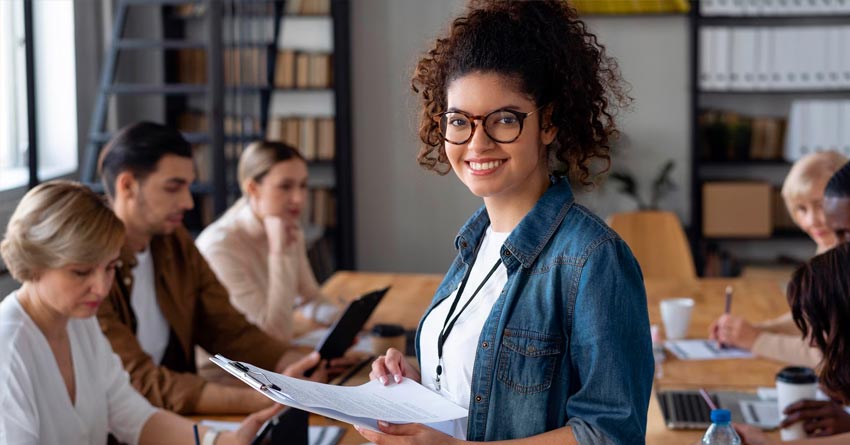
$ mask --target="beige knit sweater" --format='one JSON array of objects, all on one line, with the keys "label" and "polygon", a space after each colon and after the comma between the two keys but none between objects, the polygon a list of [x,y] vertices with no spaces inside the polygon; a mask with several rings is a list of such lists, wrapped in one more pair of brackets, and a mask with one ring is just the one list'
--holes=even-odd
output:
[{"label": "beige knit sweater", "polygon": [[816,368],[822,360],[822,354],[818,349],[809,345],[808,340],[802,338],[802,334],[793,321],[792,314],[788,313],[775,319],[754,325],[762,330],[753,346],[752,351],[756,355],[777,361],[795,365]]},{"label": "beige knit sweater", "polygon": [[298,231],[296,240],[285,252],[271,254],[263,224],[252,211],[246,200],[242,197],[221,218],[206,228],[196,240],[197,246],[219,279],[228,290],[232,305],[245,315],[247,319],[272,336],[285,342],[292,340],[294,323],[293,319],[296,306],[302,306],[307,317],[316,319],[316,313],[326,314],[319,321],[327,323],[333,319],[328,313],[336,314],[336,309],[323,298],[307,257],[303,230]]}]

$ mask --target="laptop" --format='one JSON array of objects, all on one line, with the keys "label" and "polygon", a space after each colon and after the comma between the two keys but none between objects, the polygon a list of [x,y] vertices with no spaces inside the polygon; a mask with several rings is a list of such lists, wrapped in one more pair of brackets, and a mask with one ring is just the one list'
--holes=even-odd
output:
[{"label": "laptop", "polygon": [[[697,390],[663,390],[655,393],[668,429],[705,429],[711,425],[710,414],[710,409]],[[779,415],[775,401],[761,400],[757,394],[743,392],[723,391],[709,392],[710,397],[718,408],[729,409],[733,422],[750,424],[761,428],[768,429],[777,428],[779,421]]]}]

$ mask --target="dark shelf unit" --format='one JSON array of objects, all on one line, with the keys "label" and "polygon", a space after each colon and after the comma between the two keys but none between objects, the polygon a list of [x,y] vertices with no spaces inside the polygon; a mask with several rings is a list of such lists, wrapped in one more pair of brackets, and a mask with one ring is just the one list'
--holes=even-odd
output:
[{"label": "dark shelf unit", "polygon": [[[332,92],[334,96],[334,138],[336,145],[334,160],[309,161],[310,166],[333,170],[333,183],[325,186],[334,192],[336,205],[336,227],[326,231],[332,270],[355,269],[351,129],[350,19],[349,0],[332,0],[330,14],[285,14],[285,0],[119,0],[112,36],[113,46],[109,51],[101,74],[100,92],[93,117],[82,171],[82,181],[97,189],[101,189],[96,173],[97,159],[101,148],[112,134],[104,126],[109,97],[120,95],[153,95],[163,97],[165,123],[176,127],[179,115],[190,110],[190,97],[203,97],[208,105],[204,109],[208,131],[190,131],[182,133],[192,145],[207,145],[208,162],[197,166],[207,171],[208,182],[199,181],[190,188],[197,202],[204,197],[212,200],[212,218],[220,216],[240,192],[235,180],[236,160],[233,153],[226,153],[228,144],[244,144],[251,141],[265,138],[273,95],[280,91],[307,92]],[[282,89],[274,87],[274,72],[283,17],[331,17],[333,40],[333,88],[318,88]],[[165,84],[126,84],[114,83],[119,52],[153,50],[163,51],[165,70]],[[268,17],[271,11],[273,23],[273,38],[269,41],[223,42],[223,23],[226,16],[250,5],[274,5],[263,13],[239,14],[239,17]],[[265,85],[225,85],[224,52],[229,49],[265,49]],[[232,96],[259,98],[258,116],[260,132],[247,131],[225,134],[225,102]],[[138,38],[124,39],[122,35],[129,10],[143,6],[161,8],[164,34],[159,38]],[[181,83],[179,77],[178,50],[201,50],[205,52],[206,66],[205,83]],[[187,216],[185,223],[190,230],[197,233],[207,221],[199,212]],[[205,20],[206,29],[202,38],[189,38],[186,25]],[[176,8],[188,5],[197,5],[199,14],[181,15]]]},{"label": "dark shelf unit", "polygon": [[[850,89],[846,88],[823,89],[767,90],[706,90],[701,88],[699,83],[700,61],[699,32],[703,26],[757,27],[768,26],[850,25],[850,15],[803,14],[791,16],[772,16],[768,15],[748,16],[705,16],[701,14],[699,0],[691,0],[691,8],[688,14],[689,22],[690,111],[691,131],[690,139],[692,156],[690,193],[691,209],[691,224],[687,229],[698,273],[702,275],[705,259],[702,254],[706,243],[742,241],[799,240],[809,239],[805,233],[796,229],[775,229],[770,237],[763,238],[751,237],[707,237],[703,235],[703,213],[702,184],[713,179],[706,171],[721,168],[745,169],[750,168],[773,168],[790,169],[792,163],[785,160],[740,160],[718,161],[701,159],[699,133],[699,116],[701,108],[701,99],[712,96],[749,97],[767,96],[806,97],[820,97],[846,94],[850,96]],[[742,181],[750,178],[746,175],[740,175]]]}]

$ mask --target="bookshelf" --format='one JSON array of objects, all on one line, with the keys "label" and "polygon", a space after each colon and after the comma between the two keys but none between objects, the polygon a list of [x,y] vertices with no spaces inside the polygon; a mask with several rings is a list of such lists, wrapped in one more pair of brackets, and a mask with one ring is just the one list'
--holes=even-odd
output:
[{"label": "bookshelf", "polygon": [[[707,257],[723,251],[747,263],[751,259],[746,256],[755,251],[775,251],[778,258],[797,258],[814,252],[814,246],[805,234],[794,226],[779,195],[779,187],[792,164],[786,145],[792,104],[801,100],[850,100],[850,81],[841,82],[841,66],[812,59],[823,44],[824,58],[841,52],[850,35],[850,9],[825,11],[829,4],[837,8],[847,2],[826,0],[814,7],[805,2],[706,0],[702,2],[692,0],[689,14],[691,105],[691,219],[690,236],[698,272],[703,275],[705,265],[718,261]],[[705,235],[705,221],[716,220],[718,211],[704,200],[704,186],[718,183],[738,183],[743,189],[756,185],[769,185],[771,194],[767,229],[756,235]],[[782,68],[795,69],[792,58],[805,59],[795,77],[771,73]],[[777,45],[787,48],[788,58],[773,51],[767,57],[764,48],[772,49]],[[847,149],[841,144],[825,144],[815,149]],[[802,40],[793,52],[784,42]],[[824,72],[804,72],[819,65]],[[754,55],[747,51],[747,44],[756,50]],[[790,5],[778,11],[780,5]]]},{"label": "bookshelf", "polygon": [[[300,149],[309,163],[308,201],[303,222],[308,245],[308,254],[318,279],[322,281],[337,269],[354,269],[353,236],[353,213],[351,185],[350,84],[348,35],[349,21],[348,1],[342,0],[303,0],[299,1],[273,2],[242,2],[243,13],[224,23],[224,81],[228,93],[224,105],[225,137],[232,136],[224,148],[228,205],[239,197],[236,167],[243,148],[248,141],[262,138],[285,142]],[[175,104],[176,119],[183,124],[182,130],[190,132],[204,131],[204,122],[197,120],[200,103],[191,97]],[[178,30],[189,35],[203,34],[203,22],[195,19],[200,15],[191,11],[179,15]],[[200,225],[206,225],[221,212],[208,212],[201,217]],[[193,72],[190,61],[182,72]],[[238,13],[240,2],[235,1],[233,10]],[[184,58],[191,60],[198,56],[187,54]]]},{"label": "bookshelf", "polygon": [[[237,177],[238,159],[246,143],[265,138],[285,140],[307,152],[310,190],[305,232],[311,247],[309,254],[320,281],[338,269],[354,269],[354,241],[351,162],[350,29],[348,0],[221,0],[202,2],[195,0],[119,0],[112,33],[113,37],[101,75],[100,87],[81,176],[83,181],[97,189],[96,164],[101,147],[112,135],[105,127],[109,98],[118,95],[161,96],[164,100],[162,122],[179,129],[193,146],[199,179],[192,187],[196,208],[186,216],[185,225],[196,233],[224,212],[240,195]],[[164,59],[164,84],[116,84],[115,73],[120,53],[122,58],[128,50],[158,50]],[[141,38],[124,38],[125,17],[138,7],[155,7],[161,9],[162,36]],[[119,128],[130,122],[117,122]]]}]

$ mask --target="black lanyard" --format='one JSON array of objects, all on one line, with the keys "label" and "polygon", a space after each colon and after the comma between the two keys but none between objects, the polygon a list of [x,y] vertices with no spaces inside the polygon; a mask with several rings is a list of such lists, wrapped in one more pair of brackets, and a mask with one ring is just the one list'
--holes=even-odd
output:
[{"label": "black lanyard", "polygon": [[435,385],[438,392],[441,388],[441,381],[440,377],[443,371],[442,366],[443,347],[457,320],[477,295],[482,288],[495,272],[501,263],[501,258],[499,258],[474,292],[470,298],[460,310],[454,319],[451,318],[459,302],[477,258],[478,249],[476,249],[475,256],[460,285],[457,291],[456,296],[448,312],[442,329],[438,337],[437,345],[438,359],[436,370],[436,374]]}]

